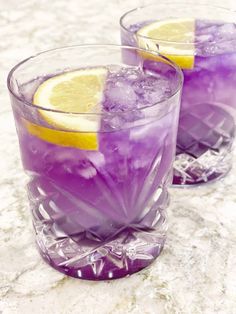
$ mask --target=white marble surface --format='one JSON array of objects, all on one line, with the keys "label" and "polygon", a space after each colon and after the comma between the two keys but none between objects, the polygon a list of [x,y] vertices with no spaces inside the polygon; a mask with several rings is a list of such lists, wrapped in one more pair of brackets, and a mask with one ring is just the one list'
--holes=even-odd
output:
[{"label": "white marble surface", "polygon": [[[88,282],[68,278],[50,268],[40,258],[34,246],[33,235],[24,187],[25,177],[21,167],[16,134],[6,87],[6,76],[8,71],[16,62],[36,52],[67,44],[99,42],[119,42],[118,18],[126,9],[137,5],[138,1],[74,0],[70,1],[26,0],[22,1],[12,0],[0,0],[0,97],[1,101],[0,112],[0,201],[0,314],[45,314],[119,314],[129,313],[136,314],[236,314],[236,308],[236,154],[234,159],[235,167],[227,177],[222,181],[204,188],[194,189],[171,189],[172,202],[169,211],[169,228],[168,239],[163,253],[150,268],[128,278],[110,282]],[[219,4],[233,6],[234,1],[218,2]]]}]

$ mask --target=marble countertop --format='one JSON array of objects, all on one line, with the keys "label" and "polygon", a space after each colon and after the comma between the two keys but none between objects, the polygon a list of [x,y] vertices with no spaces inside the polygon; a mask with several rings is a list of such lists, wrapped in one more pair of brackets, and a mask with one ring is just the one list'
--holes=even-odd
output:
[{"label": "marble countertop", "polygon": [[[236,196],[235,192],[236,180],[236,152],[234,159],[235,166],[227,177],[221,181],[203,188],[187,189],[171,189],[171,204],[169,208],[169,227],[168,238],[164,251],[151,267],[128,278],[107,282],[87,282],[66,277],[46,265],[39,256],[35,248],[31,223],[24,186],[26,179],[21,166],[17,140],[6,85],[6,76],[10,68],[22,59],[40,51],[59,46],[83,43],[119,43],[118,17],[129,8],[136,7],[139,1],[103,0],[68,0],[51,1],[45,0],[7,0],[0,0],[0,97],[1,101],[0,112],[0,200],[0,314],[45,314],[122,314],[126,313],[137,314],[236,314]],[[233,1],[223,1],[224,6],[228,5],[233,6]]]}]

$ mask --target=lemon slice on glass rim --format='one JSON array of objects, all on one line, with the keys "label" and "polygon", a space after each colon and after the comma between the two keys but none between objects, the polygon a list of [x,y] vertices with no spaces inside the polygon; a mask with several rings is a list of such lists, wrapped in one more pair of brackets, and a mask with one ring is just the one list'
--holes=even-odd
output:
[{"label": "lemon slice on glass rim", "polygon": [[[137,38],[139,47],[145,49],[156,51],[165,56],[174,62],[178,65],[183,69],[192,69],[194,66],[194,52],[195,20],[190,18],[188,19],[170,19],[157,21],[147,25],[139,29],[137,33]],[[146,58],[150,58],[151,54],[147,54]]]},{"label": "lemon slice on glass rim", "polygon": [[101,107],[100,105],[103,93],[107,71],[106,67],[97,67],[77,70],[60,74],[46,80],[39,86],[34,95],[32,103],[48,110],[38,109],[41,116],[51,128],[25,121],[26,127],[29,133],[43,140],[53,144],[78,148],[86,150],[98,150],[98,131],[100,127],[100,119]]}]

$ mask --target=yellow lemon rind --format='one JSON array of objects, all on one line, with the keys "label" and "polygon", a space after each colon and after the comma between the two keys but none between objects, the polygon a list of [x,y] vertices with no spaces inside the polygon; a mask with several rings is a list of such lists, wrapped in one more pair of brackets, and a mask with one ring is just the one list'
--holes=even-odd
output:
[{"label": "yellow lemon rind", "polygon": [[[155,22],[141,28],[137,33],[137,38],[139,47],[148,50],[159,53],[163,55],[178,65],[181,69],[193,69],[195,60],[194,48],[194,44],[190,42],[191,43],[185,43],[179,42],[171,44],[171,43],[166,44],[162,37],[162,39],[153,39],[149,38],[150,31],[154,29],[164,25],[168,25],[168,23],[182,23],[186,22],[191,23],[192,27],[192,36],[194,36],[195,28],[195,23],[194,19],[172,19],[168,20]],[[150,53],[145,56],[145,53],[141,52],[142,57],[148,59],[155,60],[153,61],[158,61],[158,58],[154,55],[150,54]],[[168,42],[168,40],[165,41]]]},{"label": "yellow lemon rind", "polygon": [[23,122],[27,130],[30,134],[35,136],[42,140],[52,144],[66,147],[70,147],[77,148],[83,150],[98,150],[98,140],[97,133],[73,132],[64,131],[51,129],[46,127],[35,124],[24,119]]}]

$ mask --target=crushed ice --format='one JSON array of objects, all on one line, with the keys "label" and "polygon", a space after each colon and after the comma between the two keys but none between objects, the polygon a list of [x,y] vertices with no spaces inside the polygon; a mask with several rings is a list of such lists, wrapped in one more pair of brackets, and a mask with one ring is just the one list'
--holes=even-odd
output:
[{"label": "crushed ice", "polygon": [[109,73],[107,78],[103,101],[103,107],[105,111],[112,112],[123,112],[127,110],[133,110],[152,105],[159,102],[169,96],[171,92],[170,81],[166,76],[150,71],[145,71],[145,72],[138,68],[120,67],[120,69],[116,66],[112,66],[111,71],[109,68]]}]

